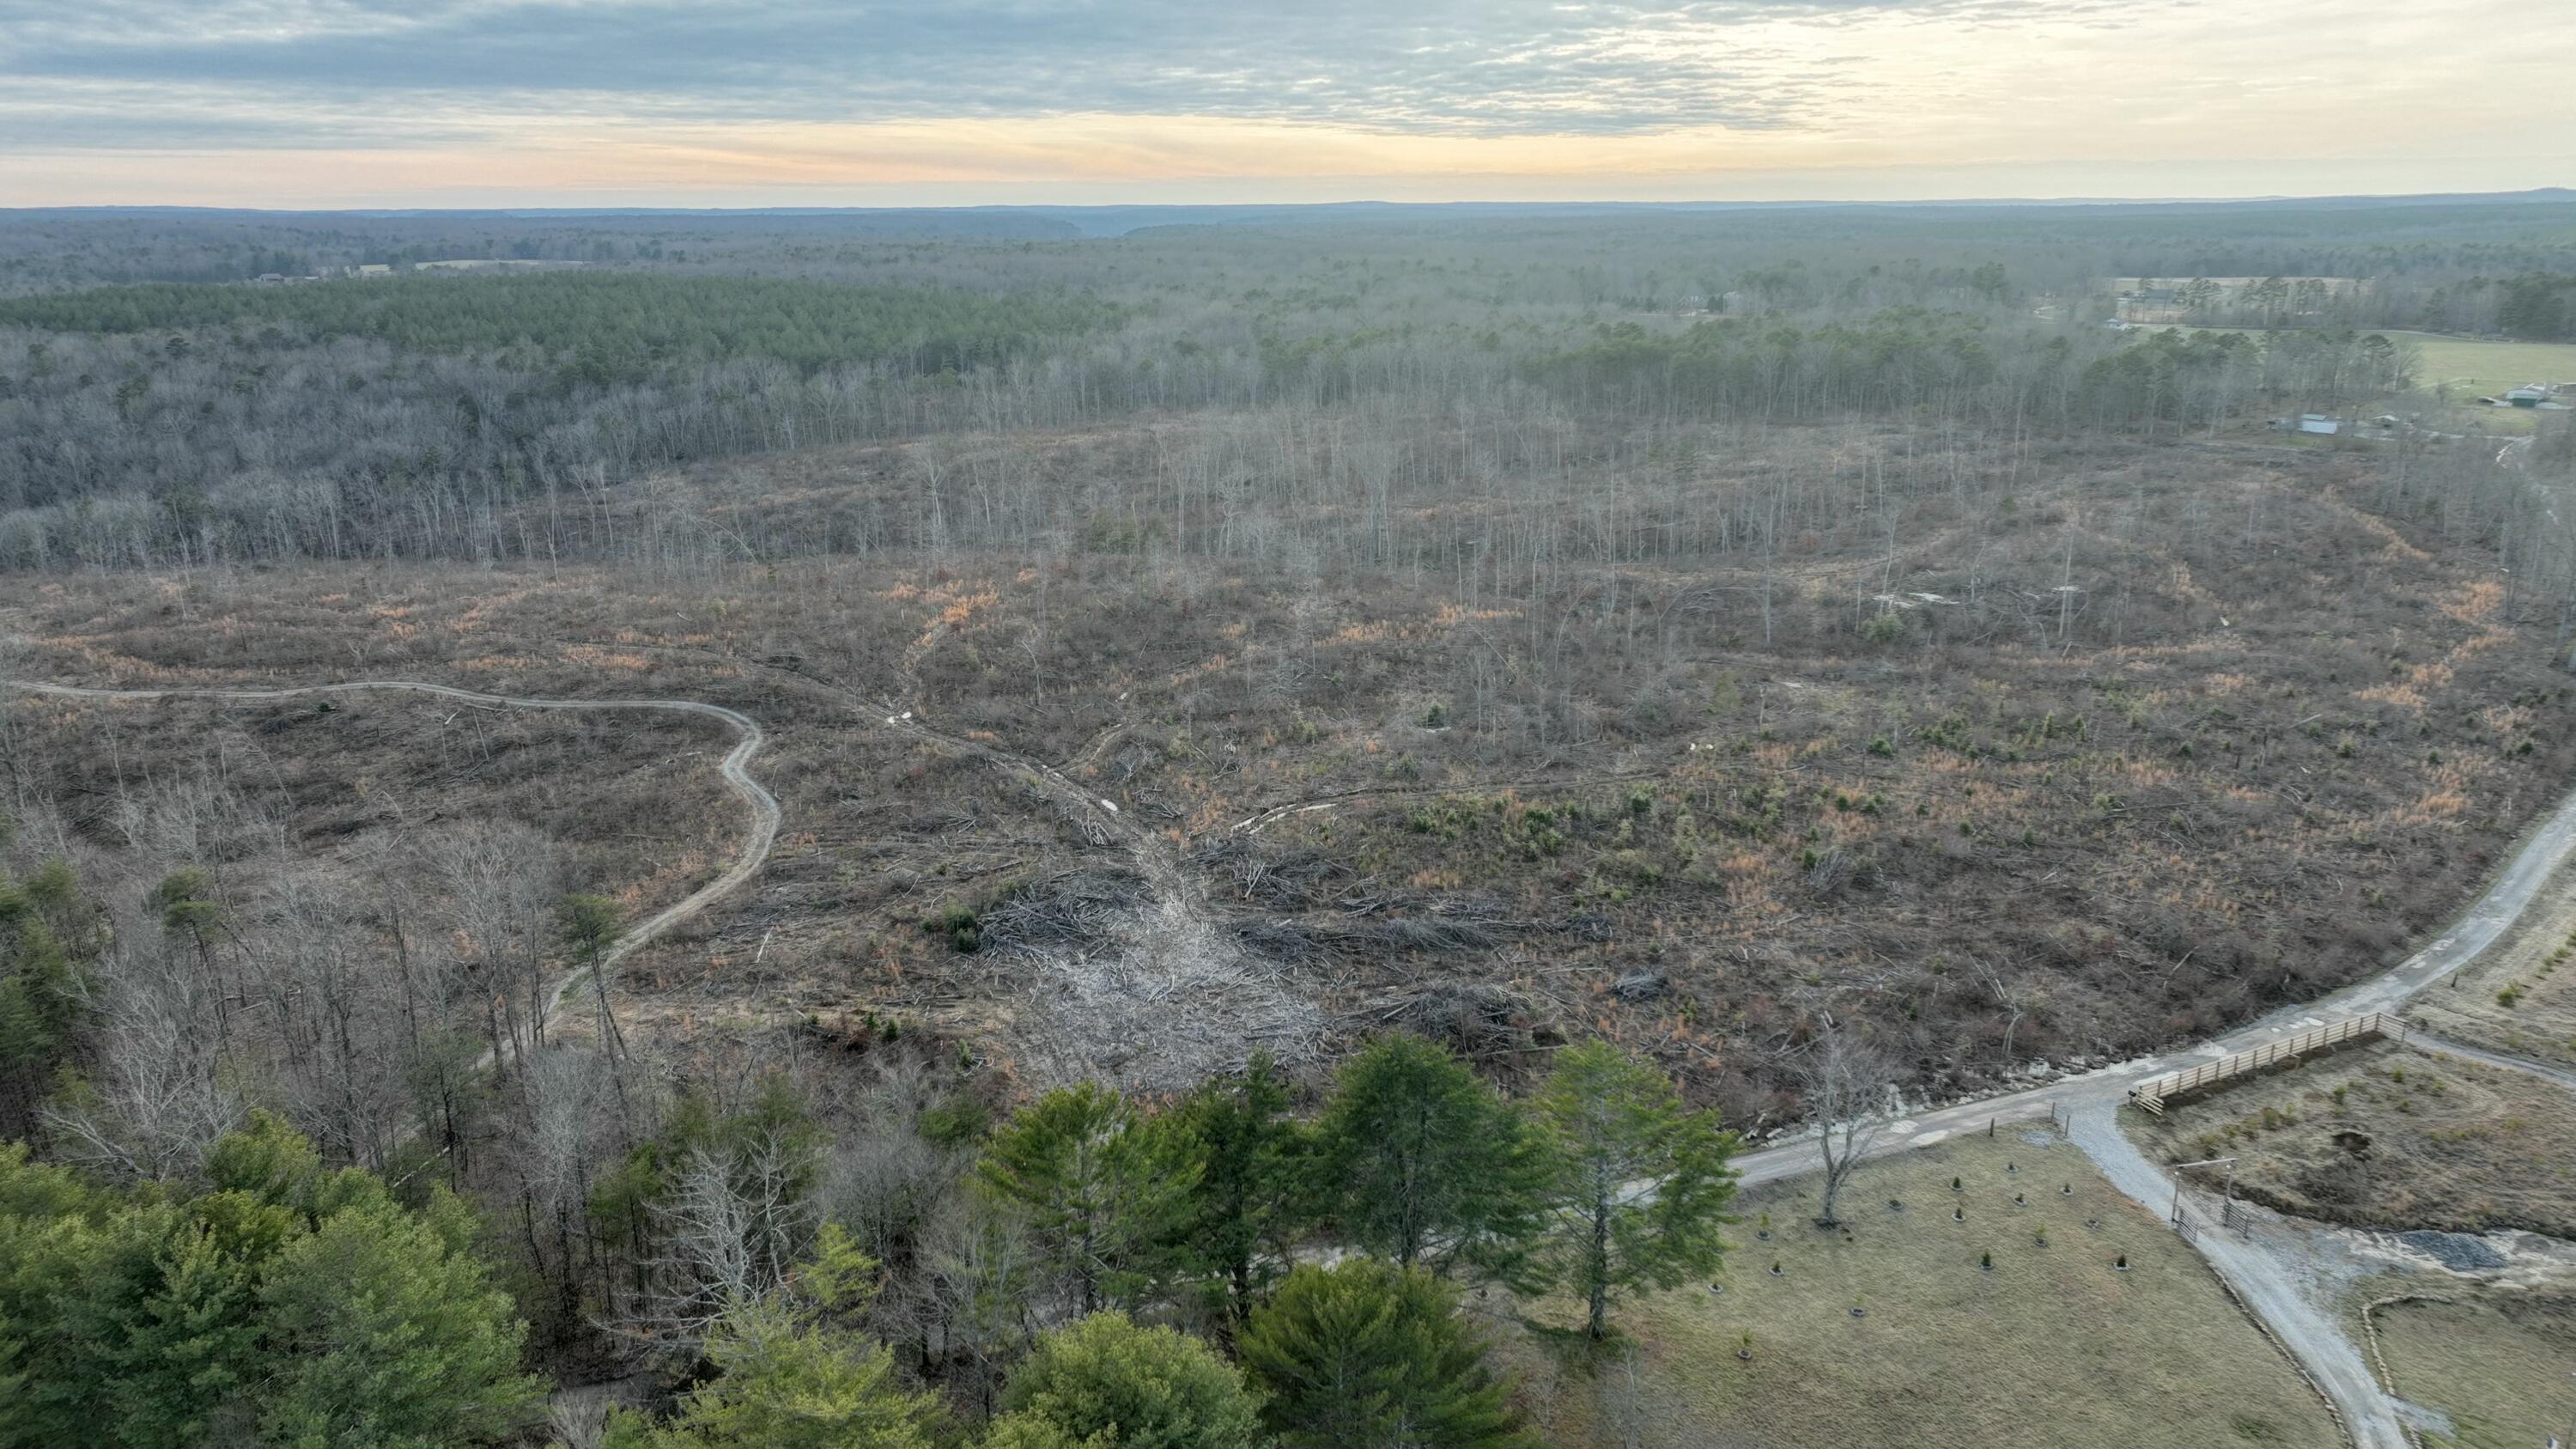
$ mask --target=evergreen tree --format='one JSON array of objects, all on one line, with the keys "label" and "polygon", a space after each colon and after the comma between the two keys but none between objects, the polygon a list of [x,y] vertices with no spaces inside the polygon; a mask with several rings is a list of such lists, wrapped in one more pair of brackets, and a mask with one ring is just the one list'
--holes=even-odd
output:
[{"label": "evergreen tree", "polygon": [[1174,1112],[1176,1125],[1192,1142],[1202,1170],[1190,1200],[1185,1238],[1231,1324],[1239,1325],[1280,1274],[1299,1226],[1301,1135],[1288,1113],[1289,1099],[1267,1054],[1256,1056],[1239,1079],[1209,1081],[1187,1097]]},{"label": "evergreen tree", "polygon": [[991,1141],[975,1169],[979,1183],[1024,1214],[1040,1257],[1059,1281],[1068,1284],[1076,1310],[1088,1315],[1108,1303],[1135,1303],[1169,1270],[1173,1238],[1186,1215],[1201,1172],[1185,1138],[1166,1124],[1145,1119],[1118,1093],[1087,1083],[1051,1092],[1016,1115]]},{"label": "evergreen tree", "polygon": [[255,1263],[227,1250],[207,1224],[178,1221],[176,1214],[148,1210],[118,1217],[108,1238],[109,1273],[79,1310],[71,1304],[67,1330],[96,1351],[104,1408],[120,1449],[183,1449],[240,1434],[245,1377],[261,1367],[255,1311]]},{"label": "evergreen tree", "polygon": [[1444,1272],[1461,1261],[1516,1279],[1540,1225],[1539,1193],[1549,1173],[1541,1142],[1522,1115],[1445,1050],[1416,1036],[1392,1035],[1380,1038],[1344,1064],[1317,1130],[1316,1183],[1333,1198],[1335,1220],[1351,1244],[1406,1266],[1425,1265]]},{"label": "evergreen tree", "polygon": [[1536,1101],[1536,1115],[1550,1136],[1555,1170],[1540,1261],[1555,1279],[1586,1300],[1588,1333],[1596,1341],[1606,1337],[1608,1304],[1620,1293],[1651,1285],[1666,1289],[1716,1270],[1723,1250],[1718,1232],[1735,1183],[1727,1164],[1738,1139],[1720,1128],[1714,1112],[1690,1112],[1667,1077],[1604,1041],[1564,1050]]},{"label": "evergreen tree", "polygon": [[1098,1314],[1043,1337],[1005,1390],[1005,1413],[995,1420],[986,1443],[988,1449],[1249,1449],[1259,1436],[1258,1400],[1235,1370],[1206,1345],[1167,1326],[1141,1327],[1115,1311]]},{"label": "evergreen tree", "polygon": [[1238,1342],[1242,1361],[1267,1398],[1262,1417],[1283,1449],[1535,1449],[1536,1442],[1510,1404],[1511,1385],[1487,1368],[1483,1346],[1457,1315],[1456,1288],[1424,1271],[1358,1257],[1330,1269],[1305,1265],[1290,1273],[1271,1302],[1254,1311]]},{"label": "evergreen tree", "polygon": [[70,1171],[31,1161],[24,1143],[0,1143],[0,1378],[8,1411],[0,1414],[0,1446],[14,1449],[82,1442],[103,1418],[99,1381],[104,1367],[92,1343],[67,1330],[65,1305],[80,1303],[98,1285],[106,1254],[100,1223],[111,1204]]},{"label": "evergreen tree", "polygon": [[80,902],[67,865],[54,860],[22,887],[0,876],[0,1138],[31,1132],[39,1103],[70,1061],[86,1017],[81,966],[55,922],[76,918]]},{"label": "evergreen tree", "polygon": [[302,1449],[420,1449],[493,1443],[524,1426],[542,1395],[542,1385],[515,1372],[522,1329],[469,1253],[470,1216],[441,1189],[421,1214],[401,1208],[370,1173],[323,1170],[308,1141],[265,1114],[209,1154],[217,1189],[191,1200],[100,1191],[64,1170],[28,1163],[23,1146],[0,1147],[0,1376],[17,1380],[0,1421],[0,1447],[107,1442],[128,1449],[259,1442]]},{"label": "evergreen tree", "polygon": [[544,1400],[543,1382],[516,1372],[524,1325],[511,1317],[508,1295],[490,1288],[482,1265],[465,1251],[466,1224],[451,1200],[425,1220],[385,1203],[340,1211],[281,1249],[262,1286],[263,1331],[273,1361],[262,1417],[263,1438],[291,1449],[416,1449],[492,1442],[524,1426]]}]

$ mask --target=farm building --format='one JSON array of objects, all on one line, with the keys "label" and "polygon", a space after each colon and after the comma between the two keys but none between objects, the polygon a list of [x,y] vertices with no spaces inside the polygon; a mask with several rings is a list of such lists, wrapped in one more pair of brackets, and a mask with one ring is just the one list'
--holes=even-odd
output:
[{"label": "farm building", "polygon": [[2300,433],[2331,436],[2338,434],[2341,428],[2340,420],[2331,416],[2318,414],[2303,414],[2298,420],[2297,429]]},{"label": "farm building", "polygon": [[2537,384],[2529,384],[2508,390],[2504,395],[2506,402],[2512,406],[2523,408],[2536,408],[2551,395],[2549,389]]}]

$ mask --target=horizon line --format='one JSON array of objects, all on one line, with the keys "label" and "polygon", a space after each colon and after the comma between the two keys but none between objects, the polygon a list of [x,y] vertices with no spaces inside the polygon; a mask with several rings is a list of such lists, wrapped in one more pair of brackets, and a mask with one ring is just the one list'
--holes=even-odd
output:
[{"label": "horizon line", "polygon": [[1314,211],[1341,208],[1432,210],[1502,207],[1564,211],[1649,210],[1737,210],[1770,208],[2033,207],[2204,205],[2247,206],[2341,202],[2474,202],[2484,200],[2576,200],[2576,186],[2543,186],[2499,191],[2275,193],[2255,195],[1928,196],[1860,199],[1793,196],[1745,199],[1564,199],[1496,197],[1413,200],[1360,196],[1331,200],[1144,201],[711,206],[641,203],[595,206],[541,204],[273,206],[135,202],[0,206],[0,217],[33,214],[248,214],[385,218],[468,214],[537,217],[664,215],[734,216],[1002,212],[1233,211]]}]

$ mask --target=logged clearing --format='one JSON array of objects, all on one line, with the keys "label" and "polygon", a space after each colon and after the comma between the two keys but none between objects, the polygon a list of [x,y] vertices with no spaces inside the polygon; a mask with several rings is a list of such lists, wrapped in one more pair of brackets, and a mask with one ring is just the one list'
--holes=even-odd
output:
[{"label": "logged clearing", "polygon": [[743,816],[715,769],[731,738],[713,721],[658,714],[498,709],[387,691],[314,699],[235,703],[203,699],[108,701],[13,695],[5,704],[19,761],[45,773],[61,803],[33,824],[41,845],[79,855],[129,852],[160,828],[178,832],[184,863],[211,867],[268,855],[319,862],[344,871],[382,870],[424,839],[465,821],[514,823],[550,843],[557,860],[523,862],[521,870],[614,899],[632,919],[668,905],[722,872],[740,846]]},{"label": "logged clearing", "polygon": [[2427,1432],[2427,1443],[2456,1445],[2463,1449],[2525,1449],[2565,1440],[2576,1427],[2576,1297],[2494,1295],[2447,1303],[2419,1300],[2383,1307],[2374,1313],[2382,1351],[2400,1397],[2449,1415],[2450,1433]]},{"label": "logged clearing", "polygon": [[[759,888],[632,962],[624,979],[653,1023],[700,1011],[776,1021],[897,1013],[1032,1085],[1087,1076],[1171,1088],[1264,1047],[1295,1063],[1389,1026],[1432,1032],[1502,1073],[1541,1070],[1554,1044],[1597,1034],[1650,1054],[1747,1127],[1796,1114],[1778,1043],[1828,983],[1887,1038],[1920,1091],[1975,1091],[2030,1062],[2099,1063],[2202,1035],[2395,964],[2576,771],[2564,675],[2440,494],[2343,456],[2227,446],[1996,449],[1872,427],[1693,436],[1691,465],[1625,488],[1617,530],[1671,538],[1672,558],[1576,570],[1548,543],[1540,581],[1480,564],[1483,536],[1538,539],[1567,522],[1554,502],[1430,485],[1381,521],[1329,488],[1297,501],[1300,525],[1391,562],[1325,577],[1282,559],[1189,560],[1133,526],[1174,456],[1253,478],[1281,446],[1327,469],[1343,440],[1243,421],[780,457],[693,481],[742,529],[858,536],[932,505],[932,469],[1099,490],[1084,548],[1057,553],[970,549],[681,567],[371,566],[0,580],[0,630],[22,635],[27,674],[91,683],[229,683],[398,675],[536,695],[705,699],[759,718],[786,824]],[[1893,478],[1873,513],[1801,518],[1770,565],[1735,544],[1779,497]],[[1428,458],[1457,441],[1427,420],[1410,443]]]},{"label": "logged clearing", "polygon": [[2158,1120],[2123,1112],[2123,1123],[2152,1155],[2170,1163],[2233,1156],[2238,1194],[2300,1216],[2370,1226],[2481,1232],[2508,1226],[2576,1238],[2576,1095],[2527,1074],[2375,1042],[2175,1104]]},{"label": "logged clearing", "polygon": [[[1841,1204],[1851,1237],[1812,1226],[1819,1181],[1809,1177],[1744,1194],[1721,1294],[1699,1284],[1617,1308],[1613,1320],[1636,1344],[1634,1371],[1614,1350],[1587,1380],[1552,1335],[1521,1340],[1513,1353],[1529,1366],[1551,1444],[1679,1449],[1785,1449],[1789,1446],[1901,1445],[1948,1449],[2036,1449],[2115,1444],[2135,1449],[2215,1449],[2225,1445],[2336,1446],[2342,1440],[2318,1397],[2239,1309],[2203,1263],[2158,1217],[2116,1192],[2073,1146],[2009,1132],[1880,1160],[1857,1169]],[[1535,1311],[1542,1323],[1579,1325],[1574,1305],[1549,1303]],[[1753,1334],[1750,1363],[1736,1357],[1747,1331]]]}]

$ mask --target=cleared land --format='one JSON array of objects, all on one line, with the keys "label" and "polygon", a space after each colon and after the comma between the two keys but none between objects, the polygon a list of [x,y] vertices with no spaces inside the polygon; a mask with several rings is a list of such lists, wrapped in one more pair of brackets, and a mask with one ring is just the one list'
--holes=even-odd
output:
[{"label": "cleared land", "polygon": [[[2449,425],[2460,430],[2498,434],[2531,433],[2540,414],[2532,410],[2481,405],[2473,400],[2482,396],[2500,397],[2505,390],[2528,383],[2576,384],[2576,344],[2542,343],[2465,338],[2426,333],[2394,332],[2387,334],[2415,345],[2419,353],[2418,386],[2426,390],[2447,389]],[[2564,393],[2561,400],[2576,400]]]},{"label": "cleared land", "polygon": [[2236,1191],[2258,1202],[2307,1217],[2370,1226],[2479,1232],[2508,1226],[2576,1238],[2576,1096],[2523,1073],[2423,1053],[2380,1041],[2176,1104],[2159,1120],[2123,1112],[2123,1123],[2153,1155],[2173,1163],[2234,1155]]},{"label": "cleared land", "polygon": [[2382,1350],[2400,1396],[2450,1416],[2452,1433],[2428,1432],[2427,1441],[2470,1449],[2524,1449],[2566,1439],[2576,1427],[2576,1298],[2557,1296],[2460,1295],[2457,1303],[2409,1302],[2375,1312]]},{"label": "cleared land", "polygon": [[[2477,404],[2476,397],[2501,397],[2505,390],[2532,382],[2555,384],[2576,383],[2576,344],[2531,342],[2464,337],[2399,329],[2363,329],[2412,346],[2418,355],[2414,384],[2427,394],[2444,389],[2448,400],[2438,424],[2446,430],[2477,434],[2522,435],[2531,433],[2540,414],[2531,410]],[[2175,323],[2144,323],[2141,330],[2267,332],[2261,327],[2199,326]]]},{"label": "cleared land", "polygon": [[[756,536],[879,536],[934,508],[933,479],[1088,480],[1100,503],[1078,547],[1056,554],[968,550],[625,569],[316,567],[163,579],[96,574],[0,582],[0,627],[28,636],[25,673],[92,684],[277,682],[394,674],[526,694],[702,698],[760,718],[788,826],[758,889],[631,966],[644,1015],[703,1010],[776,1020],[893,1011],[1029,1080],[1089,1074],[1169,1086],[1276,1039],[1303,1010],[1333,1039],[1401,1024],[1443,1035],[1505,1074],[1588,1032],[1650,1052],[1750,1128],[1792,1115],[1786,1036],[1827,988],[1890,1035],[1921,1088],[1972,1089],[2033,1058],[2104,1060],[2199,1035],[2384,967],[2442,919],[2576,764],[2547,636],[2515,628],[2487,551],[2444,532],[2440,498],[2388,487],[2361,459],[2220,446],[1976,452],[1875,429],[1697,437],[1698,462],[1625,494],[1618,529],[1684,530],[1762,502],[1826,458],[1840,476],[1916,480],[1867,519],[1817,515],[1782,531],[1776,567],[1738,549],[1691,569],[1644,565],[1498,578],[1460,538],[1538,538],[1571,524],[1548,498],[1441,492],[1375,522],[1337,493],[1187,511],[1188,528],[1249,529],[1258,504],[1381,541],[1386,570],[1322,583],[1289,560],[1228,571],[1164,552],[1147,508],[1176,465],[1249,491],[1278,450],[1341,457],[1332,435],[1229,425],[785,457],[700,478],[706,516]],[[1173,1053],[1174,988],[1273,994],[1258,1018],[1216,1007],[1176,1015],[1238,1036]],[[670,528],[678,492],[624,500],[618,528]],[[958,928],[997,914],[1021,934]]]},{"label": "cleared land", "polygon": [[[1550,1443],[1659,1446],[1921,1445],[1979,1449],[2107,1444],[2202,1449],[2231,1445],[2331,1446],[2342,1442],[2319,1399],[2242,1313],[2192,1250],[2157,1218],[2109,1187],[2073,1146],[2004,1133],[1874,1162],[1858,1170],[1844,1197],[1851,1238],[1812,1227],[1817,1181],[1807,1178],[1745,1194],[1721,1294],[1698,1285],[1623,1306],[1615,1320],[1637,1345],[1633,1376],[1615,1351],[1588,1378],[1561,1363],[1555,1338],[1523,1339],[1513,1351],[1541,1377]],[[1579,1322],[1570,1306],[1546,1304],[1535,1315],[1550,1325]],[[1753,1360],[1735,1357],[1749,1330]]]},{"label": "cleared land", "polygon": [[728,738],[713,724],[665,718],[492,710],[390,694],[265,703],[80,701],[12,694],[5,706],[21,764],[44,774],[65,806],[38,821],[38,842],[114,856],[166,848],[156,829],[181,830],[189,863],[215,865],[276,850],[356,868],[454,820],[516,822],[553,844],[563,888],[609,895],[633,915],[670,903],[721,871],[739,842],[739,817],[713,768]]}]

